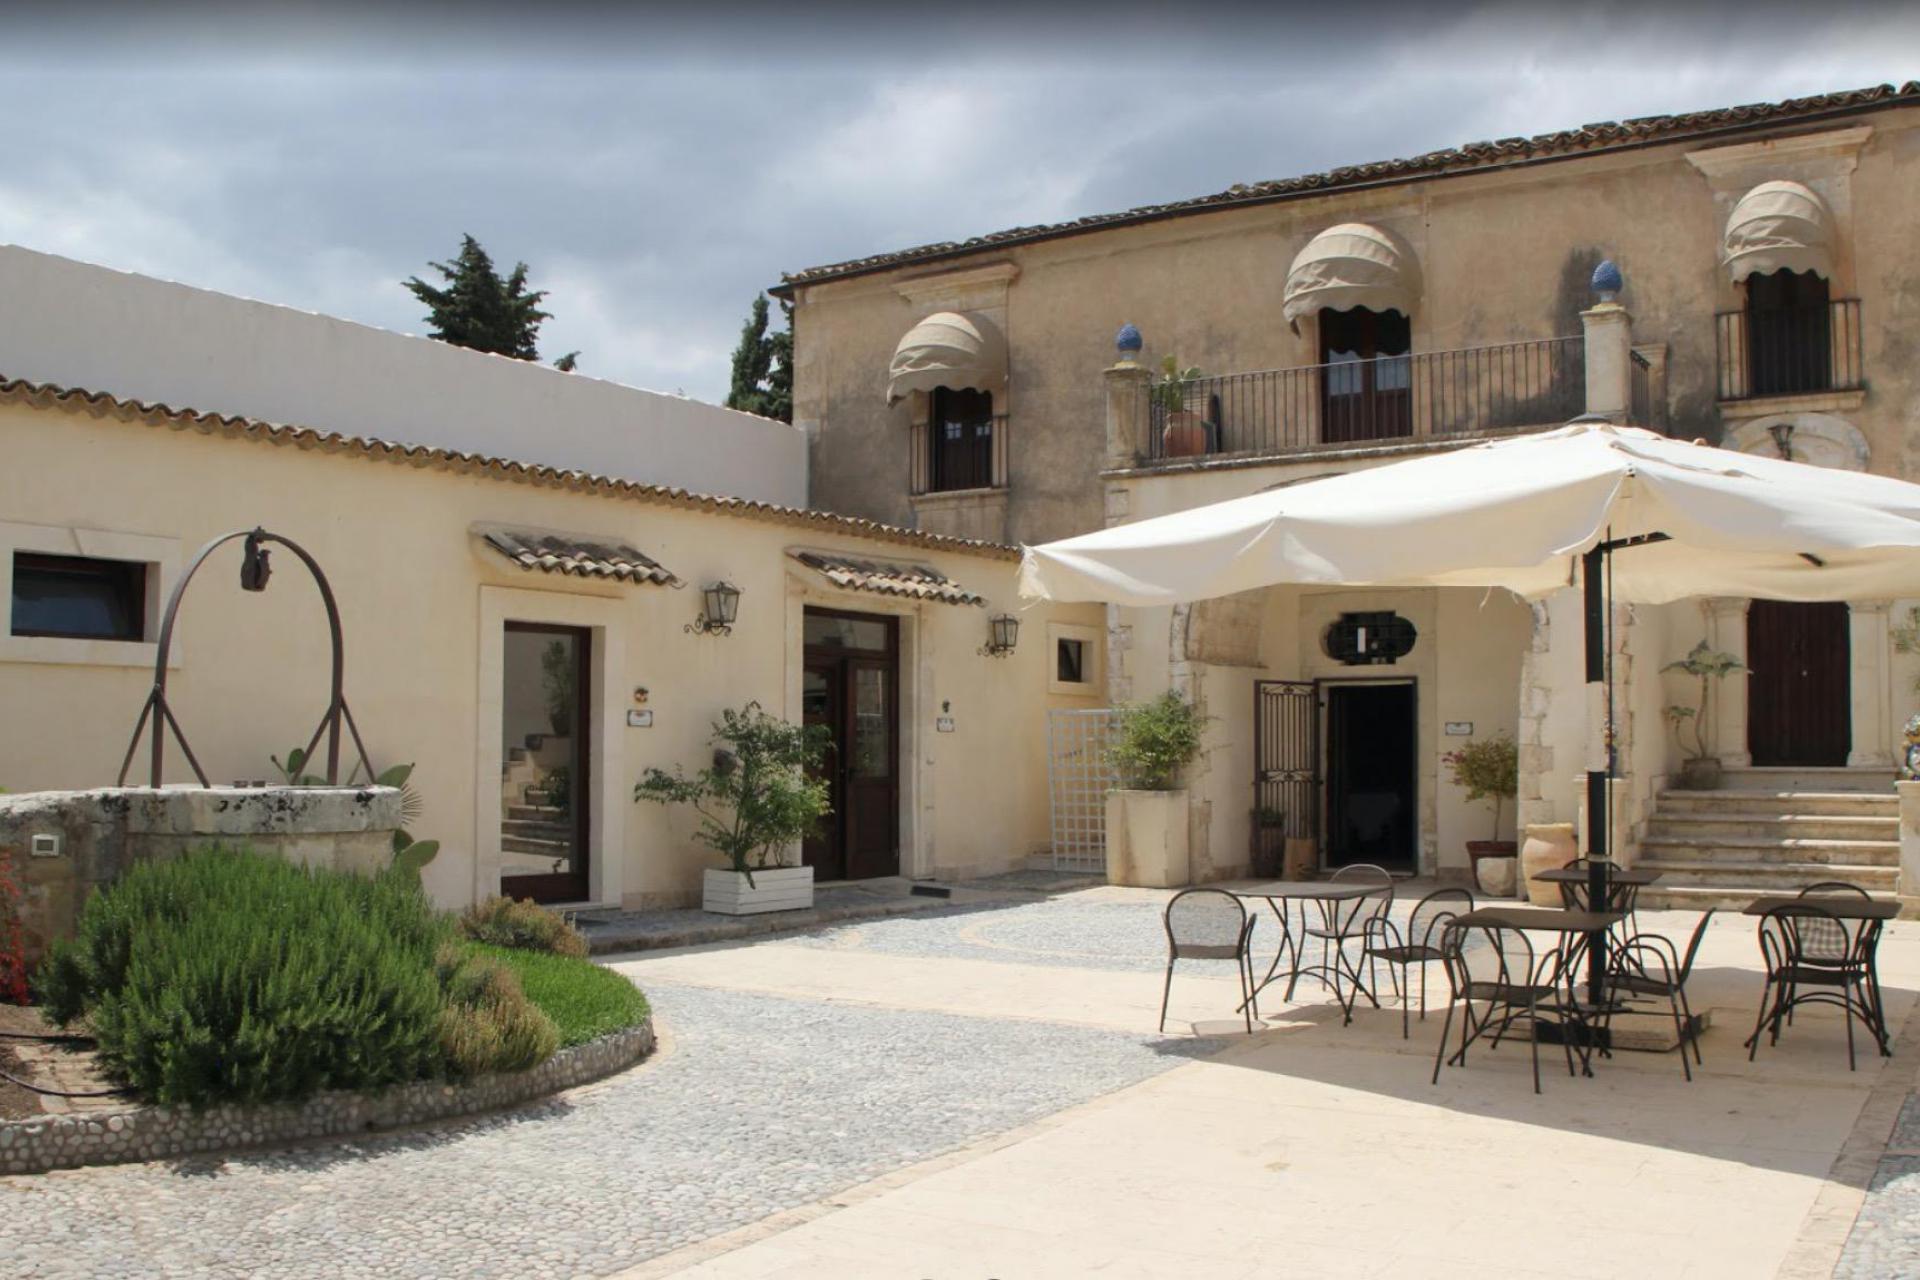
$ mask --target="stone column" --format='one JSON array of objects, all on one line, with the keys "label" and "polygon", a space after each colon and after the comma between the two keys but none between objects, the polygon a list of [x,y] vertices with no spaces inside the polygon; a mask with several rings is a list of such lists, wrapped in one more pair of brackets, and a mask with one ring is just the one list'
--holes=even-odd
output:
[{"label": "stone column", "polygon": [[1848,767],[1886,769],[1894,768],[1890,655],[1889,615],[1891,600],[1849,602],[1851,733],[1851,749],[1847,761]]},{"label": "stone column", "polygon": [[1609,300],[1581,313],[1585,346],[1586,413],[1624,424],[1628,418],[1631,402],[1631,371],[1632,329],[1631,316],[1624,306]]},{"label": "stone column", "polygon": [[1122,360],[1104,371],[1107,387],[1105,468],[1116,469],[1136,466],[1147,453],[1147,434],[1150,416],[1146,393],[1152,376],[1147,368],[1131,360]]},{"label": "stone column", "polygon": [[[1748,703],[1746,673],[1741,670],[1717,682],[1712,691],[1713,706],[1709,737],[1710,748],[1726,768],[1744,768],[1752,765],[1748,741]],[[1747,659],[1747,611],[1751,601],[1746,598],[1713,597],[1705,599],[1708,621],[1707,641],[1712,648],[1732,655],[1745,664]]]}]

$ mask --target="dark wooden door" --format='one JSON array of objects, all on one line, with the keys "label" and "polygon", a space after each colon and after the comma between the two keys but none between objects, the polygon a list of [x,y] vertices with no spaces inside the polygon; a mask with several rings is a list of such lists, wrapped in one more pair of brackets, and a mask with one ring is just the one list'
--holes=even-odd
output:
[{"label": "dark wooden door", "polygon": [[899,873],[898,649],[896,620],[887,617],[808,609],[806,613],[807,642],[804,673],[803,712],[805,723],[826,726],[832,744],[820,771],[829,784],[833,811],[803,848],[805,862],[815,868],[817,880],[874,878]]},{"label": "dark wooden door", "polygon": [[1416,750],[1417,698],[1414,684],[1396,681],[1327,685],[1326,690],[1324,863],[1331,868],[1367,862],[1395,870],[1412,870],[1416,864]]},{"label": "dark wooden door", "polygon": [[585,902],[589,892],[591,750],[591,630],[581,628],[509,622],[503,638],[501,892],[509,897],[544,902]]},{"label": "dark wooden door", "polygon": [[1410,323],[1399,311],[1375,312],[1364,307],[1343,311],[1322,311],[1318,317],[1323,378],[1322,441],[1347,442],[1403,437],[1412,434]]},{"label": "dark wooden door", "polygon": [[1849,612],[1845,603],[1796,603],[1755,599],[1748,611],[1748,746],[1754,766],[1844,767],[1850,748]]}]

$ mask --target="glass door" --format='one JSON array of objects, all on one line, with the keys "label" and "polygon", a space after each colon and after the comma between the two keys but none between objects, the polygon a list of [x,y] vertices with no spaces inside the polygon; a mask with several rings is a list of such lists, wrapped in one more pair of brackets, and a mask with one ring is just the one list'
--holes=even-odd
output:
[{"label": "glass door", "polygon": [[581,902],[588,897],[590,753],[588,749],[591,633],[587,629],[523,623],[506,623],[503,649],[501,822],[502,894],[542,902]]},{"label": "glass door", "polygon": [[815,868],[816,880],[869,878],[896,875],[899,870],[898,668],[897,621],[889,617],[808,608],[805,615],[804,721],[827,728],[832,742],[820,772],[829,782],[833,812],[804,845],[805,862]]}]

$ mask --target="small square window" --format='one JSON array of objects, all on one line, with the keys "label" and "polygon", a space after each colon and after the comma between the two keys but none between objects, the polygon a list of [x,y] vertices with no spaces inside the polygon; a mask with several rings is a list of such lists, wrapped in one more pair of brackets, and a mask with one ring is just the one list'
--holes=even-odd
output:
[{"label": "small square window", "polygon": [[1056,680],[1064,684],[1084,684],[1088,682],[1086,672],[1086,646],[1084,640],[1061,638],[1056,642]]},{"label": "small square window", "polygon": [[44,637],[141,642],[146,638],[147,563],[23,552],[14,553],[10,627],[13,637]]}]

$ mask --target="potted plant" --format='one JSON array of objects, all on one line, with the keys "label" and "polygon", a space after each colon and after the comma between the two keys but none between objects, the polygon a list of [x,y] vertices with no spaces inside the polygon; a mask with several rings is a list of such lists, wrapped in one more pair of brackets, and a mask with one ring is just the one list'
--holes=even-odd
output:
[{"label": "potted plant", "polygon": [[1161,365],[1163,378],[1152,387],[1153,402],[1162,412],[1165,422],[1162,434],[1162,452],[1165,457],[1184,457],[1205,454],[1207,445],[1204,417],[1187,409],[1186,404],[1190,385],[1202,376],[1199,367],[1180,368],[1176,357],[1170,354],[1164,357]]},{"label": "potted plant", "polygon": [[1515,841],[1499,839],[1504,802],[1517,794],[1517,748],[1515,742],[1504,734],[1478,741],[1470,741],[1441,757],[1453,784],[1465,788],[1469,804],[1490,799],[1493,803],[1492,839],[1466,841],[1475,882],[1480,891],[1500,897],[1512,893],[1517,847]]},{"label": "potted plant", "polygon": [[720,854],[729,865],[705,871],[702,907],[709,912],[737,915],[811,907],[813,899],[813,867],[784,862],[792,845],[811,833],[830,807],[828,783],[813,776],[827,750],[829,735],[824,726],[800,726],[764,712],[756,701],[739,710],[727,709],[713,726],[713,763],[694,774],[651,768],[635,788],[635,800],[689,805],[701,819],[693,840]]},{"label": "potted plant", "polygon": [[1188,837],[1189,795],[1179,784],[1180,773],[1199,753],[1204,719],[1193,705],[1171,690],[1153,701],[1120,707],[1107,759],[1119,776],[1120,785],[1109,792],[1106,817],[1108,878],[1110,883],[1151,887],[1173,887],[1188,884],[1191,877]]},{"label": "potted plant", "polygon": [[[1733,655],[1711,649],[1703,638],[1684,658],[1667,665],[1662,671],[1683,673],[1700,681],[1698,705],[1672,704],[1664,708],[1664,717],[1673,725],[1677,741],[1684,753],[1678,785],[1685,790],[1710,790],[1718,786],[1722,775],[1721,761],[1711,753],[1705,738],[1706,723],[1709,719],[1711,695],[1714,683],[1728,675],[1745,669],[1743,663]],[[1691,727],[1692,747],[1686,741]]]}]

